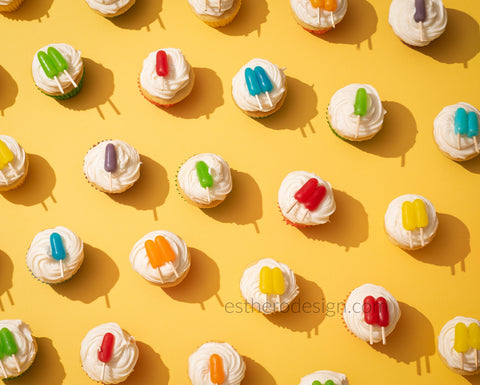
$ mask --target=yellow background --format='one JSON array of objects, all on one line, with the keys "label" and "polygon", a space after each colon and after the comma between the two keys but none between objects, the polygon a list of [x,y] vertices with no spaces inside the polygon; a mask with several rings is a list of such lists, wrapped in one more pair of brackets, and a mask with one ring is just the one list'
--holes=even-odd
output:
[{"label": "yellow background", "polygon": [[[462,378],[444,367],[436,352],[436,339],[444,323],[458,315],[480,318],[478,301],[479,253],[479,159],[460,165],[441,156],[432,138],[432,121],[444,106],[464,101],[480,107],[478,81],[480,73],[480,7],[477,0],[445,0],[449,19],[445,35],[425,49],[411,49],[400,42],[388,24],[389,0],[351,0],[347,15],[337,29],[320,38],[308,34],[293,21],[288,0],[245,0],[235,21],[222,31],[207,27],[191,13],[186,0],[141,0],[126,14],[112,21],[99,17],[83,1],[26,0],[17,13],[0,15],[0,130],[24,145],[32,164],[24,187],[1,195],[0,276],[1,318],[20,318],[31,325],[40,349],[32,369],[14,384],[92,384],[79,363],[80,342],[90,328],[114,320],[137,339],[141,356],[127,384],[188,384],[187,358],[201,344],[215,339],[231,342],[248,364],[244,385],[297,385],[302,376],[323,368],[347,374],[351,384],[480,384],[480,378]],[[353,288],[368,282],[384,286],[399,300],[403,316],[385,346],[370,346],[346,332],[339,314],[289,314],[270,317],[249,313],[227,314],[223,305],[241,300],[238,282],[247,263],[270,256],[288,264],[297,275],[301,302],[340,303]],[[334,137],[325,122],[325,110],[334,91],[352,82],[370,83],[379,91],[387,111],[383,130],[370,142],[355,145]],[[333,185],[337,207],[330,224],[301,231],[284,224],[275,204],[278,188],[284,176],[295,169],[315,172]],[[172,230],[186,241],[192,252],[192,270],[180,287],[165,290],[150,284],[131,269],[128,256],[133,244],[147,232],[157,229]],[[75,231],[85,242],[86,261],[76,276],[66,284],[47,286],[33,279],[25,266],[25,254],[36,232],[61,224]],[[147,53],[166,47],[180,47],[196,72],[196,83],[192,94],[178,106],[164,111],[151,105],[138,92],[136,80]],[[256,121],[236,109],[231,97],[231,79],[241,66],[257,56],[287,68],[288,96],[282,109],[269,119]],[[119,138],[138,148],[143,160],[141,180],[129,191],[116,197],[98,192],[85,181],[82,170],[83,156],[92,145],[106,138]],[[226,158],[233,170],[234,190],[221,207],[203,211],[185,203],[176,193],[174,179],[179,163],[198,152],[214,152]],[[389,201],[404,193],[419,193],[433,202],[438,212],[439,232],[433,243],[422,251],[407,253],[390,244],[383,232],[383,216]],[[39,93],[31,78],[31,63],[35,51],[46,44],[65,42],[82,51],[86,70],[84,88],[75,98],[60,103]]]}]

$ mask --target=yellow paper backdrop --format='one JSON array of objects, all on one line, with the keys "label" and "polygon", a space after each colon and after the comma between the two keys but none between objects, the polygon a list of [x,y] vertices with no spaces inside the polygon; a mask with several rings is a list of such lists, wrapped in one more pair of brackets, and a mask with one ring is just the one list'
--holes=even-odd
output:
[{"label": "yellow paper backdrop", "polygon": [[[445,0],[449,19],[445,35],[425,49],[411,49],[400,42],[388,25],[389,0],[350,0],[347,15],[337,29],[320,38],[307,34],[293,21],[288,0],[245,0],[236,20],[222,31],[207,27],[192,14],[186,0],[140,0],[128,13],[112,21],[99,17],[81,0],[26,0],[18,12],[0,15],[0,132],[15,137],[29,153],[31,167],[26,183],[20,189],[0,195],[0,293],[2,318],[20,318],[31,325],[40,349],[32,369],[14,384],[92,384],[82,370],[79,358],[80,342],[90,328],[114,320],[138,340],[140,359],[127,384],[188,384],[187,359],[202,342],[229,341],[245,359],[248,368],[243,385],[291,385],[310,372],[325,369],[346,373],[351,384],[480,384],[480,378],[462,378],[443,366],[436,351],[436,339],[444,323],[458,315],[480,318],[478,299],[480,158],[460,165],[441,156],[432,138],[432,121],[444,106],[464,101],[480,107],[478,81],[480,74],[480,6],[476,0]],[[339,313],[292,313],[270,317],[249,313],[227,314],[224,305],[241,300],[238,282],[247,263],[270,256],[288,264],[297,275],[302,303],[332,303],[336,307],[353,288],[368,282],[386,287],[400,302],[402,317],[386,346],[370,346],[346,332]],[[370,142],[355,145],[334,137],[325,122],[325,110],[334,91],[352,82],[370,83],[379,91],[387,111],[383,130]],[[132,270],[127,256],[135,242],[147,232],[157,229],[172,230],[186,241],[192,252],[192,270],[180,287],[166,290],[153,286]],[[301,231],[284,224],[276,206],[277,190],[284,176],[295,169],[315,172],[333,185],[337,208],[329,224]],[[35,280],[25,266],[25,254],[36,232],[61,224],[75,231],[85,241],[85,263],[76,276],[65,284],[50,287]],[[287,69],[288,94],[283,108],[271,118],[257,121],[244,116],[231,99],[231,79],[241,66],[254,57],[265,58]],[[137,88],[137,77],[147,53],[165,47],[180,47],[197,74],[193,92],[184,102],[166,111],[145,102]],[[143,162],[141,179],[128,193],[110,197],[89,186],[82,173],[83,156],[92,145],[106,138],[121,138],[139,150]],[[175,191],[175,173],[182,161],[199,152],[214,152],[226,158],[233,170],[234,190],[221,207],[203,211],[185,203]],[[409,253],[392,246],[384,234],[383,217],[389,201],[404,193],[419,193],[434,202],[440,223],[437,238],[425,250]],[[70,101],[58,102],[41,94],[33,84],[30,67],[35,51],[46,44],[66,42],[81,50],[87,72],[82,92]]]}]

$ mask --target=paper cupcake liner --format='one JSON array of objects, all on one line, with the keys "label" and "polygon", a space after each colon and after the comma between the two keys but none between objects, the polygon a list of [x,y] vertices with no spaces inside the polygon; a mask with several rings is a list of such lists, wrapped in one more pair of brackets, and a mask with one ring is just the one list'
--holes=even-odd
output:
[{"label": "paper cupcake liner", "polygon": [[329,106],[327,106],[326,113],[326,120],[328,124],[328,125],[333,133],[339,138],[347,142],[351,142],[349,140],[339,135],[336,131],[332,126],[329,120],[329,116],[328,109]]},{"label": "paper cupcake liner", "polygon": [[313,30],[306,28],[299,24],[304,30],[314,35],[318,36],[322,35],[332,29],[332,27],[324,28],[326,29],[317,30]]},{"label": "paper cupcake liner", "polygon": [[51,95],[47,93],[43,90],[37,86],[38,89],[44,94],[57,100],[65,100],[70,98],[78,94],[82,88],[85,74],[85,69],[84,67],[80,83],[79,81],[76,88],[66,94],[58,95]]},{"label": "paper cupcake liner", "polygon": [[137,85],[139,90],[141,94],[147,101],[156,106],[162,108],[168,108],[173,106],[177,104],[178,103],[168,104],[163,104],[157,103],[153,101],[146,97],[146,96],[142,91],[140,81],[141,80],[137,79]]},{"label": "paper cupcake liner", "polygon": [[23,0],[15,0],[9,4],[0,6],[0,12],[12,12],[17,10],[23,2]]},{"label": "paper cupcake liner", "polygon": [[282,216],[283,221],[288,225],[301,229],[305,228],[314,227],[315,225],[300,224],[296,223],[293,222],[286,218],[283,214],[277,201],[277,207],[279,211]]},{"label": "paper cupcake liner", "polygon": [[187,201],[184,196],[179,185],[178,178],[178,174],[180,170],[183,165],[188,159],[185,159],[178,167],[176,171],[175,178],[175,187],[178,194],[186,203]]},{"label": "paper cupcake liner", "polygon": [[344,302],[344,304],[342,314],[342,322],[346,330],[352,335],[358,339],[362,340],[358,337],[358,336],[349,329],[346,323],[344,316],[345,312],[345,308],[347,300],[350,296],[353,290],[351,290],[346,297],[343,302]]}]

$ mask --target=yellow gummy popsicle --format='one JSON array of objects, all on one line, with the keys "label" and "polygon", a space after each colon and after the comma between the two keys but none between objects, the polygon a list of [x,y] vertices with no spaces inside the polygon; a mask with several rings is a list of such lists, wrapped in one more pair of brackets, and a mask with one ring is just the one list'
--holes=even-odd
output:
[{"label": "yellow gummy popsicle", "polygon": [[409,201],[405,201],[402,205],[402,221],[404,229],[408,231],[412,231],[415,230],[416,226],[416,218],[415,211],[413,203]]},{"label": "yellow gummy popsicle", "polygon": [[273,276],[272,271],[269,267],[265,266],[260,270],[260,281],[259,288],[262,294],[271,294],[273,290]]},{"label": "yellow gummy popsicle", "polygon": [[468,351],[469,349],[469,339],[467,326],[464,323],[460,322],[455,325],[455,331],[454,348],[456,352],[460,353],[464,353]]},{"label": "yellow gummy popsicle", "polygon": [[272,277],[273,283],[272,294],[277,295],[282,295],[285,291],[285,285],[284,281],[283,274],[280,268],[277,267],[272,270]]},{"label": "yellow gummy popsicle", "polygon": [[468,327],[469,341],[469,345],[474,349],[480,350],[480,328],[478,324],[474,322],[472,322]]},{"label": "yellow gummy popsicle", "polygon": [[427,226],[428,224],[428,217],[424,201],[420,199],[416,199],[413,203],[416,213],[416,227],[423,228]]},{"label": "yellow gummy popsicle", "polygon": [[0,169],[4,169],[3,168],[14,160],[14,157],[12,152],[2,140],[0,140]]}]

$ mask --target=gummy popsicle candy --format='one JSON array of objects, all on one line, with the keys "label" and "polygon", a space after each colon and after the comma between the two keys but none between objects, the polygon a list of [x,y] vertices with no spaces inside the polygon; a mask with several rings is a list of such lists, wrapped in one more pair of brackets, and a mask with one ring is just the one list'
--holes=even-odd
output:
[{"label": "gummy popsicle candy", "polygon": [[385,346],[386,342],[385,331],[385,327],[388,327],[389,323],[389,318],[388,305],[386,299],[383,297],[378,297],[376,300],[376,310],[378,313],[378,324],[381,328],[382,332],[382,342]]},{"label": "gummy popsicle candy", "polygon": [[273,88],[273,86],[266,72],[263,67],[259,66],[254,67],[254,72],[256,76],[262,92],[266,94],[269,102],[270,106],[273,107],[273,105],[269,92],[271,92]]},{"label": "gummy popsicle candy", "polygon": [[115,339],[114,335],[113,334],[108,332],[104,336],[102,340],[101,346],[99,347],[98,354],[98,359],[103,363],[101,377],[101,382],[103,382],[105,369],[106,364],[110,361],[112,356]]},{"label": "gummy popsicle candy", "polygon": [[207,164],[203,161],[200,161],[196,163],[196,170],[199,180],[201,187],[206,188],[208,197],[208,201],[210,204],[210,195],[209,188],[213,186],[213,180],[212,176],[209,172],[209,168]]},{"label": "gummy popsicle candy", "polygon": [[472,111],[469,111],[467,115],[467,124],[468,128],[467,135],[470,139],[471,138],[473,137],[474,141],[475,149],[477,153],[479,152],[479,148],[478,144],[477,137],[479,133],[479,129],[478,118],[476,113]]},{"label": "gummy popsicle candy", "polygon": [[334,385],[336,384],[332,381],[334,380],[329,380],[331,379],[327,380],[324,384],[325,385]]},{"label": "gummy popsicle candy", "polygon": [[475,349],[475,365],[476,371],[478,368],[478,351],[480,348],[480,328],[478,324],[474,322],[472,322],[468,327],[469,340],[469,344],[471,348]]},{"label": "gummy popsicle candy", "polygon": [[332,27],[335,28],[335,24],[333,14],[333,12],[335,12],[337,8],[337,0],[325,0],[324,7],[326,11],[330,12],[331,20]]},{"label": "gummy popsicle candy", "polygon": [[414,18],[415,22],[420,23],[420,27],[421,39],[422,42],[425,41],[423,23],[426,19],[426,15],[425,0],[415,0],[415,11]]},{"label": "gummy popsicle candy", "polygon": [[261,92],[261,88],[258,82],[258,80],[253,69],[249,68],[245,68],[245,79],[248,91],[250,95],[255,96],[256,100],[261,111],[263,107],[260,102],[259,96],[258,96]]},{"label": "gummy popsicle candy", "polygon": [[155,69],[158,76],[162,77],[162,89],[166,88],[165,87],[165,78],[168,74],[169,72],[169,68],[167,55],[165,51],[163,50],[158,50],[156,56],[156,65]]},{"label": "gummy popsicle candy", "polygon": [[424,201],[420,199],[416,199],[413,203],[415,209],[416,215],[416,228],[417,226],[420,230],[421,244],[423,246],[425,245],[424,240],[424,230],[423,230],[427,225],[428,227],[428,217]]},{"label": "gummy popsicle candy", "polygon": [[270,268],[266,266],[265,266],[261,268],[260,273],[260,281],[259,286],[260,292],[266,295],[267,296],[272,293],[273,289],[273,276],[272,272]]},{"label": "gummy popsicle candy", "polygon": [[144,245],[146,252],[147,256],[152,267],[152,268],[157,269],[158,272],[160,276],[160,279],[161,283],[165,283],[161,272],[160,267],[163,266],[163,260],[160,249],[159,248],[155,242],[151,240],[147,240]]},{"label": "gummy popsicle candy", "polygon": [[316,178],[311,178],[294,194],[295,201],[291,207],[287,210],[287,214],[295,207],[297,203],[302,203],[307,210],[305,213],[303,220],[305,220],[305,218],[309,212],[315,211],[323,200],[326,194],[326,188],[324,185],[320,185]]},{"label": "gummy popsicle candy", "polygon": [[13,356],[16,367],[19,373],[21,371],[17,360],[15,356],[16,355],[18,351],[18,347],[14,338],[12,334],[8,328],[5,327],[0,330],[0,338],[2,349],[2,353],[6,356]]},{"label": "gummy popsicle candy", "polygon": [[316,380],[312,382],[312,385],[322,385],[320,381]]},{"label": "gummy popsicle candy", "polygon": [[469,339],[467,326],[464,323],[460,322],[455,325],[454,351],[460,353],[461,357],[461,369],[464,370],[464,353],[469,350]]},{"label": "gummy popsicle candy", "polygon": [[356,129],[355,138],[358,138],[360,122],[361,116],[362,116],[366,115],[368,107],[368,102],[366,89],[362,87],[357,90],[355,98],[354,109],[354,114],[357,115],[357,124]]},{"label": "gummy popsicle candy", "polygon": [[68,63],[58,50],[52,46],[51,46],[47,48],[47,53],[56,69],[57,73],[58,74],[62,72],[67,76],[72,85],[76,88],[78,87],[78,86],[67,71],[68,67]]},{"label": "gummy popsicle candy", "polygon": [[53,78],[54,79],[56,83],[58,88],[63,95],[64,91],[57,77],[59,73],[56,68],[53,62],[52,58],[43,51],[39,51],[37,55],[38,61],[39,59],[40,64],[46,75],[48,77],[51,79]]},{"label": "gummy popsicle candy", "polygon": [[378,316],[377,312],[375,308],[375,300],[373,296],[368,296],[364,298],[363,305],[364,321],[369,325],[370,337],[370,344],[373,344],[373,325],[377,324],[378,320]]},{"label": "gummy popsicle candy", "polygon": [[12,152],[5,143],[1,140],[0,141],[0,173],[2,177],[2,178],[5,182],[7,181],[5,177],[1,171],[7,164],[17,178],[18,174],[13,166],[12,161],[13,163],[14,157],[14,156]]},{"label": "gummy popsicle candy", "polygon": [[405,230],[409,231],[409,238],[410,248],[413,248],[413,244],[411,231],[415,230],[416,226],[416,218],[415,209],[413,203],[409,201],[405,201],[402,205],[402,223]]},{"label": "gummy popsicle candy", "polygon": [[223,365],[223,361],[221,357],[217,354],[211,354],[209,362],[210,380],[213,384],[218,385],[222,384],[225,380],[225,375]]},{"label": "gummy popsicle candy", "polygon": [[162,257],[162,265],[166,263],[170,265],[173,270],[176,277],[177,278],[179,277],[177,272],[173,264],[173,260],[174,262],[176,258],[176,255],[167,239],[160,235],[155,238],[155,242],[162,254],[161,259]]},{"label": "gummy popsicle candy", "polygon": [[275,310],[277,301],[279,304],[280,310],[281,308],[281,303],[280,296],[284,294],[285,290],[285,284],[283,276],[283,274],[280,268],[276,267],[272,269],[272,294],[276,295],[277,296],[277,300],[275,303]]},{"label": "gummy popsicle candy", "polygon": [[112,173],[116,171],[117,167],[117,156],[116,149],[113,143],[108,143],[106,147],[105,148],[105,153],[104,168],[106,172]]},{"label": "gummy popsicle candy", "polygon": [[50,236],[50,242],[52,258],[58,261],[59,261],[60,265],[61,277],[64,277],[63,261],[66,257],[66,254],[61,236],[60,235],[60,234],[54,232]]},{"label": "gummy popsicle candy", "polygon": [[463,108],[458,108],[455,113],[454,120],[454,131],[457,136],[457,149],[461,150],[461,147],[460,136],[468,133],[468,127],[467,114],[465,109]]}]

